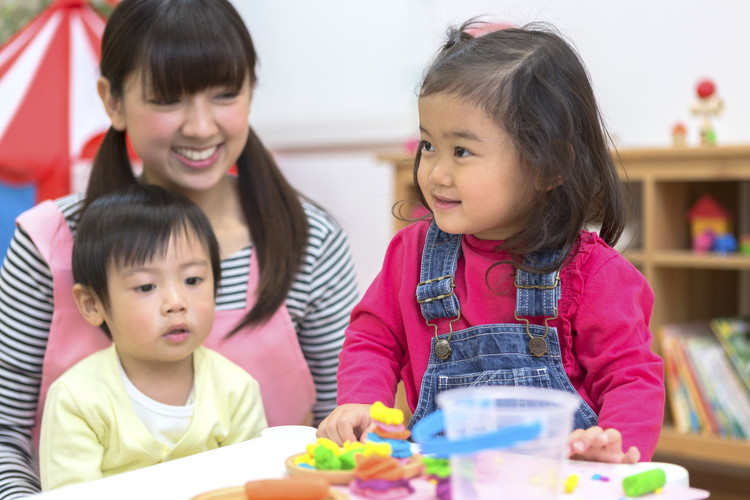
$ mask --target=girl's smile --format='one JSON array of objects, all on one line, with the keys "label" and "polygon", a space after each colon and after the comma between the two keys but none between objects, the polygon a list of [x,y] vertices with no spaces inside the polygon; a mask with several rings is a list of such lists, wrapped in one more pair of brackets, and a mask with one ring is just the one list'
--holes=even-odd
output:
[{"label": "girl's smile", "polygon": [[432,197],[434,206],[436,210],[449,210],[456,207],[460,206],[461,202],[459,201],[453,200],[446,198],[433,194]]}]

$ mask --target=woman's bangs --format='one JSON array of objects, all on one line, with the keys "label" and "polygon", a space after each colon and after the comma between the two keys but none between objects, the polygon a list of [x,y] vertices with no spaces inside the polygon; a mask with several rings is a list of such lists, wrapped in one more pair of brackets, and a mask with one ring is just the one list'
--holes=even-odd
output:
[{"label": "woman's bangs", "polygon": [[192,94],[213,87],[220,87],[232,92],[238,92],[242,87],[246,77],[253,74],[253,68],[248,67],[250,62],[245,59],[245,49],[239,41],[228,35],[214,34],[208,37],[205,32],[200,34],[201,38],[189,36],[183,33],[168,37],[161,37],[153,39],[149,49],[151,59],[145,62],[149,72],[144,72],[144,88],[149,88],[156,99],[176,99],[187,94]]}]

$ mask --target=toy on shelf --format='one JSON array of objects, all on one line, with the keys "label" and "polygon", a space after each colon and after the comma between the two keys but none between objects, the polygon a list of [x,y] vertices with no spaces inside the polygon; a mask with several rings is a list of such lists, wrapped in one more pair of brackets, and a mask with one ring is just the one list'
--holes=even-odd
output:
[{"label": "toy on shelf", "polygon": [[715,251],[725,253],[735,252],[737,248],[737,241],[730,229],[731,214],[722,207],[712,196],[705,194],[700,197],[687,213],[687,218],[691,225],[691,232],[693,251],[700,252]]},{"label": "toy on shelf", "polygon": [[717,140],[716,133],[711,121],[712,116],[717,116],[723,111],[723,101],[716,93],[716,85],[711,79],[703,79],[698,82],[696,88],[697,99],[690,108],[694,115],[702,116],[702,120],[700,130],[701,145],[717,145]]},{"label": "toy on shelf", "polygon": [[672,129],[672,147],[686,147],[687,143],[687,129],[685,125],[680,122],[676,122]]},{"label": "toy on shelf", "polygon": [[742,254],[746,255],[750,255],[750,234],[744,234],[740,236],[740,238],[739,249]]}]

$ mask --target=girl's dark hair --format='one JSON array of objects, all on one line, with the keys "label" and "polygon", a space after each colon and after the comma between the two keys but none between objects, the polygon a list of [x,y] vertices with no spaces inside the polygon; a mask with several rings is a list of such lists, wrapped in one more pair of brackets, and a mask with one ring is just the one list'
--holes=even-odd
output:
[{"label": "girl's dark hair", "polygon": [[[530,185],[548,187],[533,190],[537,195],[521,231],[504,241],[500,248],[511,253],[516,266],[527,268],[522,262],[524,256],[541,249],[561,249],[560,258],[543,270],[558,269],[574,249],[580,229],[588,225],[601,225],[600,236],[612,246],[624,231],[625,215],[623,187],[610,154],[606,132],[586,70],[576,51],[548,26],[530,25],[520,28],[506,28],[475,37],[469,33],[485,24],[473,19],[449,31],[447,41],[425,73],[418,97],[441,93],[455,95],[476,105],[508,133],[518,151]],[[427,207],[423,193],[419,190],[416,176],[422,154],[418,151],[415,162],[414,179],[422,204]]]},{"label": "girl's dark hair", "polygon": [[[179,193],[154,185],[144,185],[135,183],[113,191],[98,198],[91,203],[78,224],[72,255],[72,267],[74,282],[88,287],[99,299],[105,308],[109,308],[108,279],[108,265],[113,264],[119,267],[127,267],[141,265],[157,256],[164,256],[171,239],[194,235],[207,251],[214,279],[214,295],[221,277],[221,263],[218,243],[207,217],[199,207]],[[108,329],[103,325],[105,332],[110,335]]]},{"label": "girl's dark hair", "polygon": [[[100,69],[102,76],[108,79],[112,94],[121,99],[126,78],[139,73],[156,98],[176,98],[215,86],[225,86],[239,91],[248,75],[252,87],[256,82],[256,54],[251,37],[242,19],[228,0],[123,0],[115,9],[109,19],[103,35]],[[245,326],[263,323],[282,305],[303,259],[308,233],[307,219],[298,194],[286,181],[271,155],[251,128],[247,143],[236,163],[241,204],[249,227],[260,270],[256,304],[229,335],[233,334]],[[128,155],[125,133],[110,127],[95,158],[84,205],[84,210],[98,197],[119,187],[136,182]]]}]

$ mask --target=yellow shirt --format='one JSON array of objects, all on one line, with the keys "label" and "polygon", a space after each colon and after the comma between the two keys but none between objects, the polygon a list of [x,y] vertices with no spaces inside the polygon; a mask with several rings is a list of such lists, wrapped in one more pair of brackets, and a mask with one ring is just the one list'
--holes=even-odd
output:
[{"label": "yellow shirt", "polygon": [[186,456],[254,438],[267,426],[258,383],[244,370],[214,351],[201,346],[194,354],[194,411],[190,427],[176,445],[170,446],[155,439],[135,413],[121,375],[114,345],[86,357],[63,374],[50,388],[45,406],[40,439],[40,471],[43,490],[100,478]]}]

